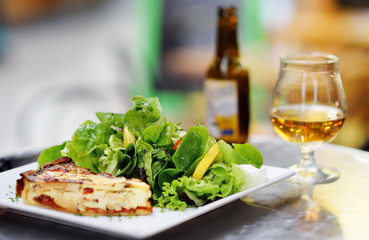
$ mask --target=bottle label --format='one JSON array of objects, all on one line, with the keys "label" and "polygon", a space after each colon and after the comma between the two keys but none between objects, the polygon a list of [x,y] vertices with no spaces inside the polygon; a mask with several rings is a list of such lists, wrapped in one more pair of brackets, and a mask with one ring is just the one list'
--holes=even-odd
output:
[{"label": "bottle label", "polygon": [[230,79],[228,80],[206,79],[205,84],[205,92],[207,108],[206,119],[206,125],[209,131],[210,135],[216,138],[227,137],[239,137],[238,102],[238,96],[237,81]]}]

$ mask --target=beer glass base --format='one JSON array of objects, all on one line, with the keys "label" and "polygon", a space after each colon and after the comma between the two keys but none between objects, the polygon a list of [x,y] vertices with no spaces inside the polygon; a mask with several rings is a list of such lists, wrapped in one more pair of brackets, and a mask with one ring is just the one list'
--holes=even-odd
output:
[{"label": "beer glass base", "polygon": [[317,169],[307,169],[301,168],[300,164],[295,164],[288,168],[296,172],[294,176],[290,178],[290,181],[297,182],[305,182],[309,183],[316,184],[330,183],[336,181],[339,177],[339,172],[331,168],[325,167],[324,167]]}]

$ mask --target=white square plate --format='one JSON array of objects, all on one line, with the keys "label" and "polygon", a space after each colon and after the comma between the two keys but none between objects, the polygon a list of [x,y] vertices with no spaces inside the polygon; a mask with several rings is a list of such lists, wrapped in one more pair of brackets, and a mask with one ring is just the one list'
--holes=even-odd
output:
[{"label": "white square plate", "polygon": [[[171,228],[182,223],[235,201],[253,192],[278,182],[293,175],[293,171],[287,169],[268,166],[262,166],[266,171],[268,180],[261,184],[250,188],[246,190],[197,208],[188,208],[183,211],[172,211],[167,209],[163,210],[160,208],[154,208],[152,214],[147,216],[134,216],[130,217],[108,216],[97,216],[99,217],[82,216],[31,206],[23,204],[22,199],[15,198],[15,192],[16,180],[20,178],[20,173],[37,168],[37,163],[33,163],[0,173],[0,207],[7,209],[9,211],[24,215],[59,223],[116,236],[135,238],[140,239],[149,237]],[[260,170],[248,165],[241,165],[246,172],[252,173]]]}]

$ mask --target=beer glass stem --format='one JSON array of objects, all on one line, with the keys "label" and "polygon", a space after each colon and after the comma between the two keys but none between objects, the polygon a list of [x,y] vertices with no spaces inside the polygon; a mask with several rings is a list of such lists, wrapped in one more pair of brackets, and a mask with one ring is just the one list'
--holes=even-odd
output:
[{"label": "beer glass stem", "polygon": [[308,146],[304,145],[299,146],[300,150],[301,158],[298,164],[291,166],[290,169],[296,171],[296,175],[291,179],[293,181],[309,183],[313,183],[315,184],[332,182],[338,179],[339,173],[333,169],[325,167],[319,168],[315,161],[313,149]]},{"label": "beer glass stem", "polygon": [[307,151],[301,147],[300,146],[301,158],[301,159],[299,163],[300,166],[302,171],[307,175],[305,176],[309,176],[313,177],[318,170],[319,172],[319,170],[314,158],[314,152],[311,150],[307,150]]}]

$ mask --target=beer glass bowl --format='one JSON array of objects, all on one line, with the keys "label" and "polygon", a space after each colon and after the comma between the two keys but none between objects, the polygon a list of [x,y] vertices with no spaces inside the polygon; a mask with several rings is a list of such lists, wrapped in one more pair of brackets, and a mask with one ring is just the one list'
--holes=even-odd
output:
[{"label": "beer glass bowl", "polygon": [[282,56],[280,60],[280,68],[279,77],[273,91],[270,103],[269,112],[273,126],[278,135],[288,142],[298,146],[301,154],[301,160],[290,168],[296,171],[296,175],[292,179],[300,182],[326,183],[335,181],[339,178],[339,174],[336,170],[326,167],[319,167],[316,163],[314,157],[314,150],[322,144],[333,140],[341,128],[347,115],[347,109],[345,96],[338,68],[338,58],[334,55],[313,52],[293,55]]}]

